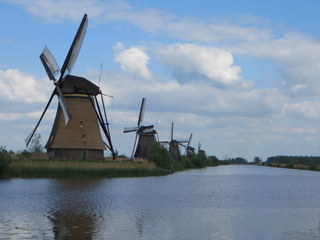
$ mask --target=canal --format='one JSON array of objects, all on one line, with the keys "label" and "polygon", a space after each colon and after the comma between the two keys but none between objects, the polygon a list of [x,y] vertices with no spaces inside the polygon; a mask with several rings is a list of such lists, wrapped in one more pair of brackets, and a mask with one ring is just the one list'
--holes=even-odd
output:
[{"label": "canal", "polygon": [[160,239],[175,240],[179,239],[258,240],[271,240],[320,239],[320,172],[242,165],[232,165],[180,172],[169,176],[160,177],[76,180],[50,179],[18,179],[0,180],[0,239],[122,239]]}]

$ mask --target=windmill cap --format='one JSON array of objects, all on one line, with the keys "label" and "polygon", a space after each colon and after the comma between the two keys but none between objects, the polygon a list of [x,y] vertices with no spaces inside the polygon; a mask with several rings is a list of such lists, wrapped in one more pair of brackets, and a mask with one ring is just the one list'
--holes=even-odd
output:
[{"label": "windmill cap", "polygon": [[62,85],[61,90],[64,94],[70,94],[74,93],[81,94],[98,95],[100,92],[100,88],[96,85],[90,81],[85,78],[71,75],[68,75],[64,77]]}]

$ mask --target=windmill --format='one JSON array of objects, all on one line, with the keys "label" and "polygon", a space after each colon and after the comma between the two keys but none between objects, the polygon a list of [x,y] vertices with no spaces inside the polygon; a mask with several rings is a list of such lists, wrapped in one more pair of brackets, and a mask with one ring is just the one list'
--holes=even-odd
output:
[{"label": "windmill", "polygon": [[142,98],[139,115],[138,119],[137,126],[133,127],[125,127],[123,133],[136,132],[136,134],[132,152],[131,158],[135,157],[136,158],[144,158],[147,156],[147,152],[152,143],[156,142],[156,137],[154,136],[158,133],[154,129],[154,125],[143,126],[141,125],[143,121],[146,103],[146,98]]},{"label": "windmill", "polygon": [[[174,124],[172,121],[171,126],[171,136],[170,141],[161,141],[161,143],[168,144],[169,144],[169,151],[172,157],[177,160],[181,160],[181,155],[179,146],[181,146],[186,147],[182,144],[189,142],[186,140],[175,140],[173,137]],[[190,140],[191,142],[191,139]]]},{"label": "windmill", "polygon": [[188,140],[187,145],[185,147],[185,156],[190,157],[194,155],[195,153],[195,148],[194,148],[191,146],[190,146],[193,134],[192,136],[192,133],[191,133]]},{"label": "windmill", "polygon": [[198,146],[198,154],[201,154],[199,153],[204,154],[206,155],[206,154],[205,150],[202,150],[201,148],[201,144],[199,141]]},{"label": "windmill", "polygon": [[[54,85],[54,89],[42,114],[35,127],[25,140],[27,146],[35,133],[52,100],[57,94],[59,102],[53,126],[48,140],[45,146],[49,159],[92,160],[102,160],[104,157],[103,151],[108,148],[115,159],[115,153],[112,144],[104,104],[102,93],[98,86],[86,79],[78,76],[69,75],[74,65],[82,44],[88,24],[88,16],[85,14],[78,29],[61,69],[59,67],[54,58],[46,46],[40,56],[41,61],[48,75],[49,79],[53,81]],[[103,105],[104,115],[102,113],[97,96],[101,95],[101,101]],[[100,131],[100,127],[107,138],[108,143],[104,142]],[[60,72],[60,77],[56,77]]]}]

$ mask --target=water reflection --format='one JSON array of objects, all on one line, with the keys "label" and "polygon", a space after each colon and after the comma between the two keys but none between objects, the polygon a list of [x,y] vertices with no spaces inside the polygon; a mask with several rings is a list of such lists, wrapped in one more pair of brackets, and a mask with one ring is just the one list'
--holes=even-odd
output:
[{"label": "water reflection", "polygon": [[55,239],[68,239],[72,240],[85,239],[94,239],[94,235],[99,232],[99,226],[106,225],[104,217],[99,210],[102,208],[101,203],[103,202],[97,202],[97,199],[94,193],[100,186],[101,180],[56,180],[49,191],[50,195],[48,218],[53,225],[53,231]]},{"label": "water reflection", "polygon": [[225,166],[178,173],[164,177],[135,178],[88,180],[21,179],[16,179],[0,181],[0,239],[101,239],[106,240],[129,239],[133,240],[152,239],[172,240],[177,239],[206,239],[239,240],[255,239],[264,240],[320,239],[320,233],[318,229],[320,218],[320,190],[320,173],[312,172],[249,166]]}]

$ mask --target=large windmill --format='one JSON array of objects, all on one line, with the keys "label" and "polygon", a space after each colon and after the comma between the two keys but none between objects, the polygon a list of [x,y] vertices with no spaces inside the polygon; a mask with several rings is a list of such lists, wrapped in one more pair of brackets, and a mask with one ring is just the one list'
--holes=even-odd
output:
[{"label": "large windmill", "polygon": [[[188,140],[177,140],[173,138],[174,124],[175,123],[171,122],[171,136],[170,141],[161,141],[161,143],[170,145],[169,146],[169,151],[172,157],[176,160],[181,160],[180,146],[185,147],[183,144],[186,143],[188,143]],[[192,138],[192,135],[191,136]],[[190,140],[191,142],[191,139]]]},{"label": "large windmill", "polygon": [[133,127],[125,127],[123,133],[136,132],[136,135],[133,147],[132,156],[130,157],[141,158],[146,158],[147,156],[147,152],[152,143],[156,142],[156,135],[157,133],[155,129],[154,130],[154,125],[143,126],[141,125],[143,121],[146,103],[146,98],[142,98],[142,100],[138,119],[137,126]]},{"label": "large windmill", "polygon": [[[27,146],[35,133],[52,100],[56,94],[58,97],[59,103],[51,133],[45,146],[49,159],[91,160],[102,160],[104,157],[103,151],[108,148],[115,159],[115,153],[112,144],[103,101],[102,93],[97,85],[82,77],[69,75],[74,65],[79,52],[86,32],[88,21],[87,15],[85,13],[68,53],[61,69],[46,46],[40,56],[41,60],[50,80],[54,82],[54,89],[44,110],[37,124],[25,141]],[[104,115],[102,112],[97,98],[99,94],[103,105]],[[101,128],[108,142],[104,142],[100,130]],[[60,77],[56,77],[60,72]]]}]

